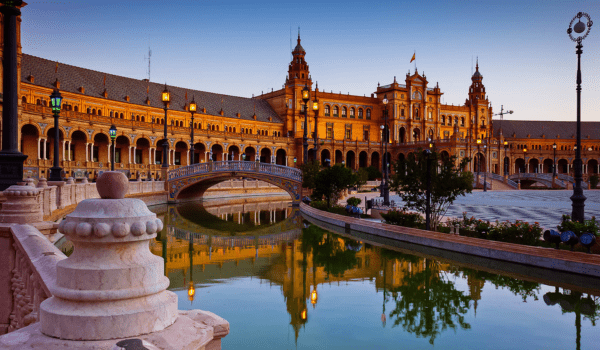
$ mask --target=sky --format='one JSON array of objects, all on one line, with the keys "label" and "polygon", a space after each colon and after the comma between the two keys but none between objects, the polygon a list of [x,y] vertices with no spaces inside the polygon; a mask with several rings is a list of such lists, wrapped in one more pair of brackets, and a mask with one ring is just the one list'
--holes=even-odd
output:
[{"label": "sky", "polygon": [[[583,42],[581,115],[583,121],[600,121],[600,27],[600,1],[568,1],[564,0],[522,1],[373,1],[332,0],[280,1],[189,0],[169,1],[142,0],[31,1],[22,10],[22,48],[24,53],[72,65],[137,79],[148,78],[148,52],[151,48],[150,81],[222,94],[247,97],[282,88],[291,58],[290,42],[295,47],[299,28],[313,82],[318,82],[319,90],[370,96],[378,85],[393,83],[394,75],[402,85],[408,72],[424,73],[431,86],[439,83],[444,104],[464,105],[476,59],[495,114],[502,107],[515,112],[504,119],[576,121],[576,76],[577,66],[576,43],[570,40],[566,30],[577,12],[587,12],[596,24]],[[416,62],[409,62],[415,52]]]}]

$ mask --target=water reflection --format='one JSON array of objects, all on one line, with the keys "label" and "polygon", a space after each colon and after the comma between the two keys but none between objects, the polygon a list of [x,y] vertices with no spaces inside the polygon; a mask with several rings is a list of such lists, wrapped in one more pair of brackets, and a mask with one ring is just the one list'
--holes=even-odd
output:
[{"label": "water reflection", "polygon": [[[582,318],[595,326],[600,310],[598,292],[582,293],[556,289],[543,295],[544,305],[539,299],[544,290],[542,284],[409,254],[381,247],[326,231],[319,227],[302,221],[301,215],[284,204],[273,203],[266,209],[247,213],[232,205],[200,208],[198,202],[175,207],[153,208],[165,221],[165,228],[151,247],[153,253],[165,257],[165,272],[171,281],[171,289],[186,291],[191,303],[197,296],[198,289],[241,277],[257,278],[263,283],[281,287],[290,326],[294,331],[294,342],[298,341],[302,331],[314,320],[316,325],[322,325],[328,319],[317,313],[320,301],[326,299],[331,290],[327,285],[361,281],[374,286],[372,297],[378,299],[381,306],[367,311],[387,330],[400,329],[413,337],[425,339],[432,347],[441,334],[449,330],[468,333],[476,319],[478,306],[482,301],[482,293],[486,288],[505,290],[505,295],[513,295],[523,302],[538,305],[560,306],[563,314],[575,313],[576,349],[580,349]],[[361,324],[352,324],[354,306],[339,299],[339,310],[347,309],[345,319],[330,321],[348,323],[348,327],[361,327]],[[244,332],[246,321],[229,317],[233,329],[235,323],[239,322],[236,332],[241,338],[254,336]],[[495,300],[488,297],[486,307],[494,307]],[[258,324],[264,321],[259,317],[253,321]],[[379,340],[372,339],[376,349]],[[498,312],[502,312],[502,306],[498,305]],[[378,348],[390,346],[382,343]],[[245,298],[236,294],[235,298]],[[270,304],[274,300],[264,300]]]}]

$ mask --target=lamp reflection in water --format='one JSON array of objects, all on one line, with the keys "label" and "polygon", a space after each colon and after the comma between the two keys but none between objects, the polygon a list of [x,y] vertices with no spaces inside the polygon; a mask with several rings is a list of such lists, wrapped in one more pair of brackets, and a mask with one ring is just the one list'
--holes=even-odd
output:
[{"label": "lamp reflection in water", "polygon": [[190,272],[190,280],[188,288],[188,298],[191,304],[193,304],[194,299],[195,295],[195,286],[193,280],[193,257],[194,253],[193,240],[193,233],[189,232],[189,250]]}]

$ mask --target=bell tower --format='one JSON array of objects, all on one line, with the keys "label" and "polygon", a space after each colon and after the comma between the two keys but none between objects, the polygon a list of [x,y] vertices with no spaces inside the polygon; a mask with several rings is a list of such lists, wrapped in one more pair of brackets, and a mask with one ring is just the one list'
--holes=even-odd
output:
[{"label": "bell tower", "polygon": [[491,136],[491,119],[492,111],[487,98],[485,90],[485,87],[482,82],[483,77],[479,71],[478,66],[478,60],[477,60],[475,73],[472,76],[472,83],[469,89],[469,100],[471,108],[471,112],[473,117],[473,123],[471,126],[471,134],[477,138],[485,138]]},{"label": "bell tower", "polygon": [[305,60],[306,53],[301,44],[300,33],[298,33],[297,45],[292,52],[292,60],[289,66],[288,76],[286,80],[286,85],[291,86],[301,84],[302,86],[306,85],[311,86],[311,81],[309,73],[309,67]]}]

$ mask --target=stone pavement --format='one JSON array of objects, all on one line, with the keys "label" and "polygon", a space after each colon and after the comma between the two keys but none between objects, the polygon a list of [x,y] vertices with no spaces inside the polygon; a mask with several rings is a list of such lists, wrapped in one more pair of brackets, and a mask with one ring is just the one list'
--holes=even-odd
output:
[{"label": "stone pavement", "polygon": [[[473,216],[478,219],[494,221],[519,220],[530,222],[539,222],[542,227],[555,229],[559,223],[563,214],[571,214],[572,210],[570,196],[574,194],[572,190],[525,190],[503,191],[486,191],[477,190],[468,195],[459,197],[449,208],[445,216],[454,217],[462,217],[462,212],[467,212],[468,217]],[[600,191],[594,190],[584,190],[584,195],[588,198],[585,202],[585,216],[587,220],[596,215],[600,220]],[[381,199],[378,192],[374,193],[360,193],[355,196],[364,200],[366,194],[368,198]],[[390,200],[395,202],[400,208],[403,204],[398,195],[390,194]]]}]

